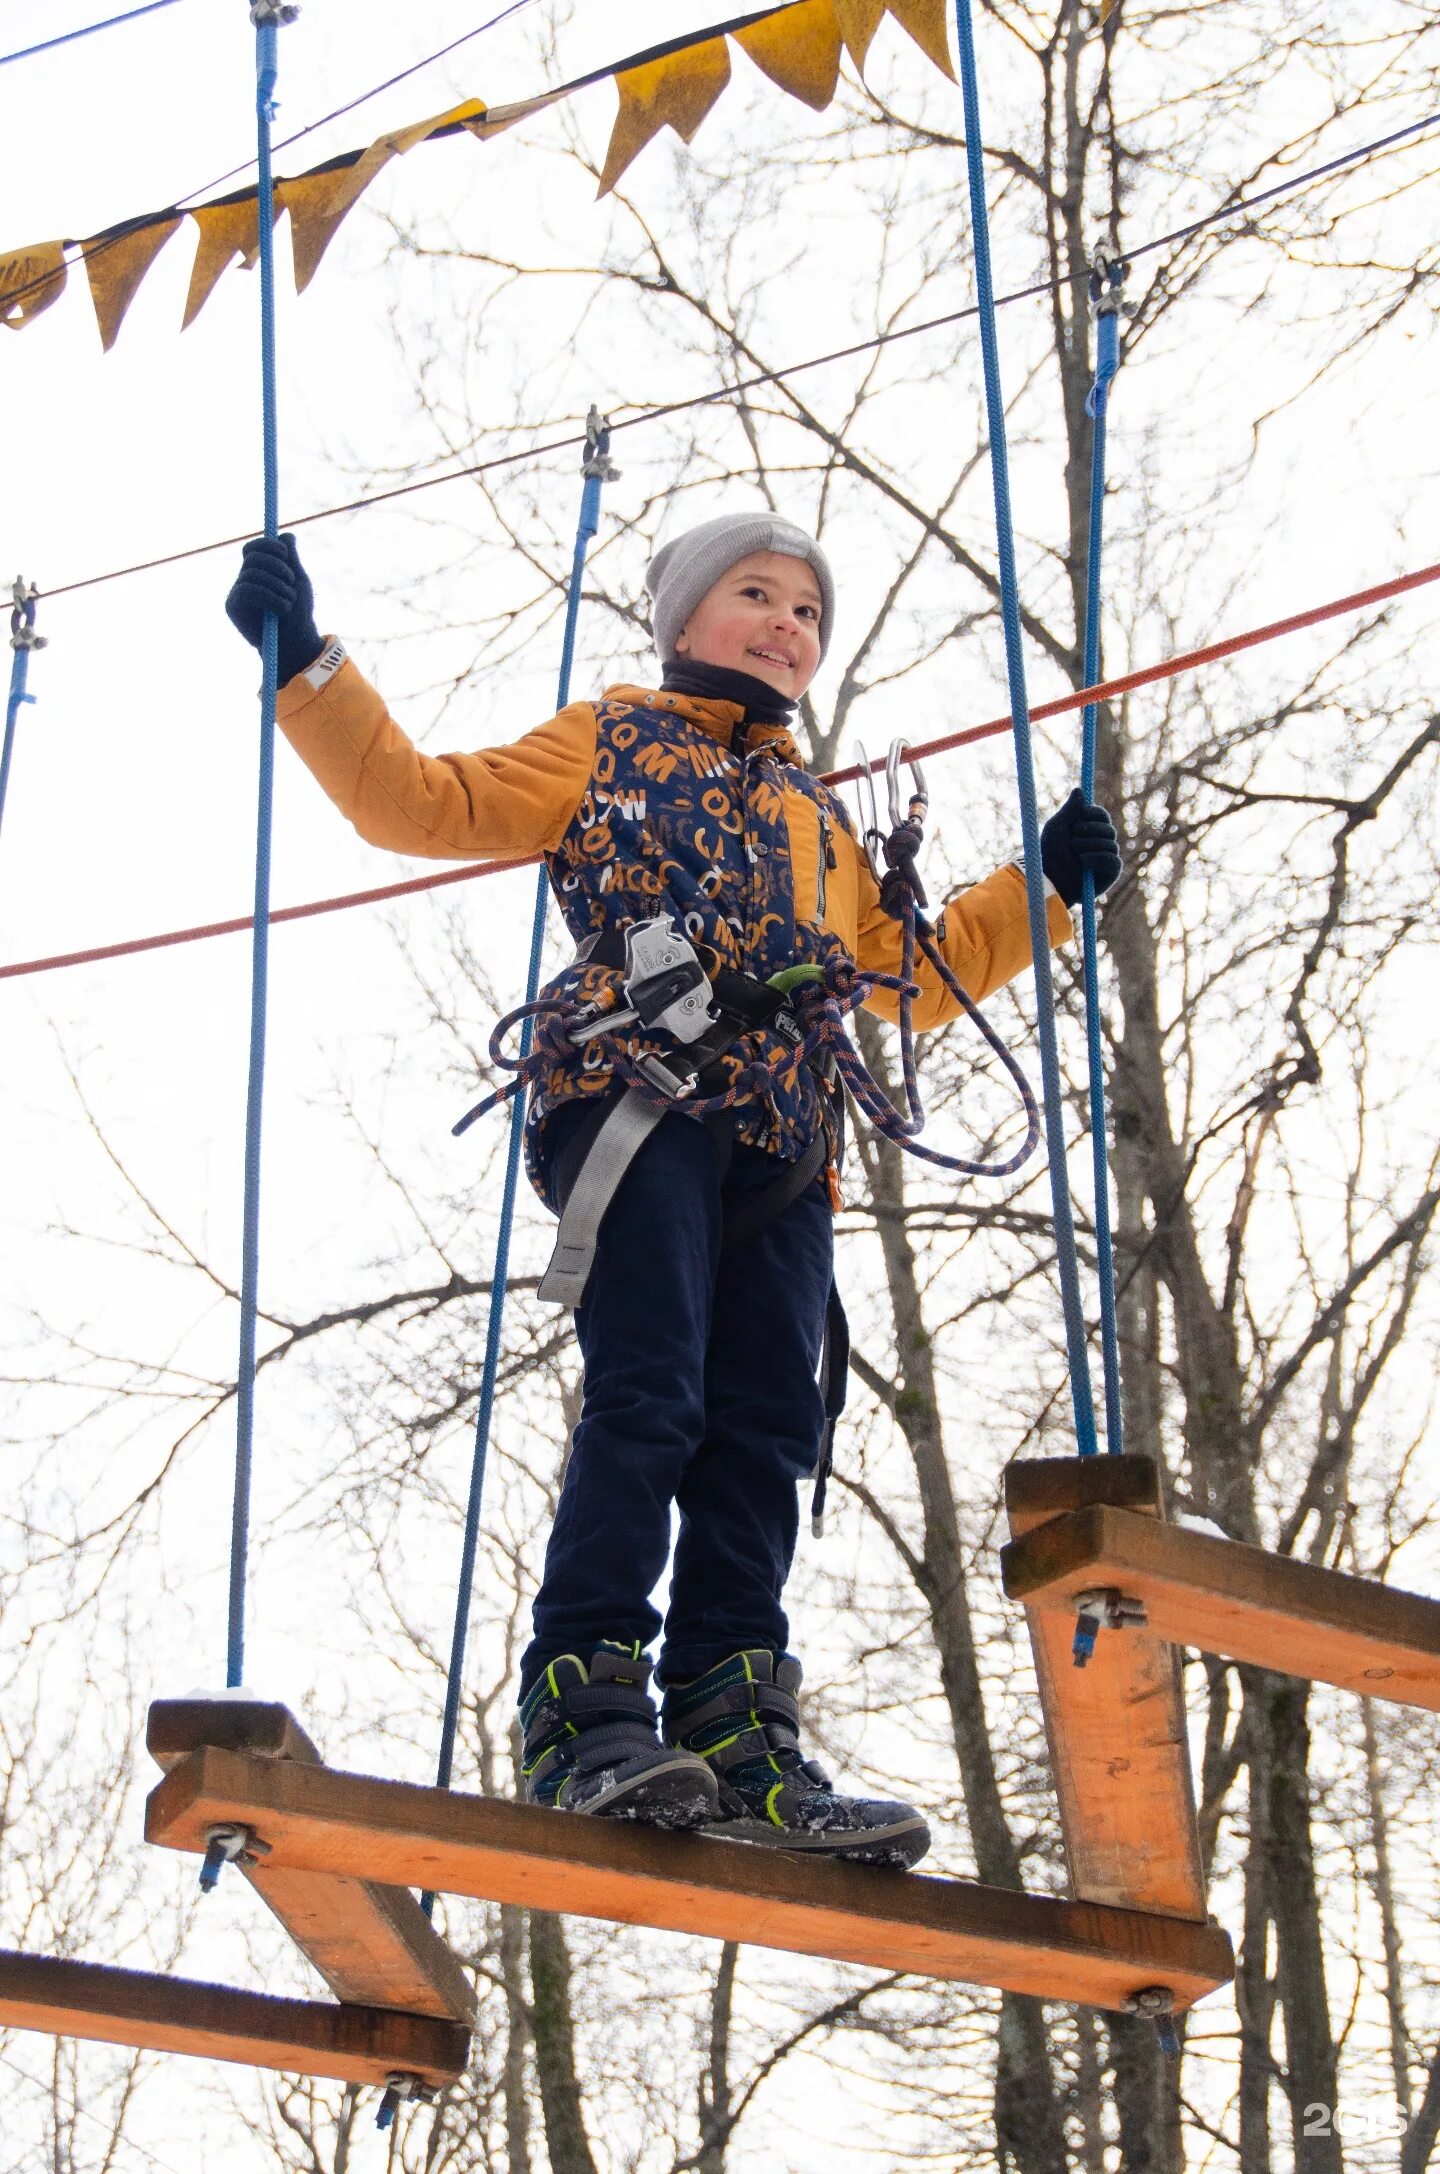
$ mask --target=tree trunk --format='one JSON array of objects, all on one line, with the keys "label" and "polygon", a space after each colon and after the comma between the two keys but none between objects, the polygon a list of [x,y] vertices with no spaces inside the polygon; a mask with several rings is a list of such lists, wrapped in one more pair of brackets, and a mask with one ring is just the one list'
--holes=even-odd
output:
[{"label": "tree trunk", "polygon": [[1078,2051],[1074,2103],[1081,2131],[1080,2163],[1084,2174],[1107,2174],[1103,2116],[1105,2089],[1101,2060],[1099,2023],[1095,2011],[1081,2006],[1074,2013]]},{"label": "tree trunk", "polygon": [[1425,2091],[1418,2111],[1407,2129],[1401,2155],[1400,2174],[1426,2174],[1440,2135],[1440,2049],[1436,2050],[1428,2071]]},{"label": "tree trunk", "polygon": [[[1018,1891],[1022,1885],[1018,1853],[1006,1819],[988,1729],[965,1579],[958,1509],[945,1452],[930,1338],[925,1327],[917,1266],[903,1215],[903,1176],[900,1150],[876,1138],[862,1148],[871,1182],[892,1313],[900,1379],[894,1412],[911,1453],[922,1506],[924,1538],[916,1577],[931,1614],[978,1874],[986,1884]],[[1008,1993],[1002,1996],[996,2087],[997,2140],[1021,2174],[1066,2174],[1067,2153],[1047,2041],[1042,2003]],[[879,1079],[888,1078],[886,1054],[876,1022],[862,1015],[858,1032],[866,1061]]]},{"label": "tree trunk", "polygon": [[731,2100],[729,2059],[734,1987],[739,1951],[737,1943],[725,1942],[722,1949],[712,1994],[709,2060],[699,2084],[700,2148],[694,2160],[695,2174],[724,2174],[731,2117]]},{"label": "tree trunk", "polygon": [[1312,1840],[1308,1778],[1308,1684],[1259,1673],[1269,1744],[1267,1864],[1270,1906],[1276,1928],[1278,1993],[1283,2010],[1296,2174],[1341,2174],[1342,2154],[1334,2119],[1337,2102],[1337,2056],[1329,2012]]},{"label": "tree trunk", "polygon": [[1405,2016],[1401,1953],[1390,1852],[1388,1821],[1380,1756],[1375,1729],[1373,1700],[1361,1700],[1368,1804],[1375,1861],[1374,1887],[1380,1916],[1386,1974],[1385,1986],[1390,2032],[1391,2061],[1398,2112],[1407,2123],[1413,2111],[1409,2069],[1409,2035]]},{"label": "tree trunk", "polygon": [[1235,1986],[1240,2028],[1239,2131],[1241,2167],[1249,2174],[1271,2174],[1270,2107],[1275,2068],[1272,2050],[1275,1992],[1269,1971],[1269,1748],[1248,1674],[1241,1674],[1245,1702],[1243,1724],[1248,1764],[1249,1845],[1244,1858],[1244,1919]]},{"label": "tree trunk", "polygon": [[536,2070],[551,2174],[598,2174],[583,2121],[582,2096],[576,2065],[574,2023],[571,2000],[571,1966],[562,1917],[533,1909],[528,1913],[532,1999],[531,2020],[535,2046]]},{"label": "tree trunk", "polygon": [[525,2059],[529,2030],[523,1993],[523,1964],[527,1913],[522,1907],[502,1904],[500,1908],[499,1965],[507,2002],[507,2035],[502,2078],[502,2092],[508,2174],[531,2174],[530,2148],[530,2108],[525,2075]]},{"label": "tree trunk", "polygon": [[[522,1906],[499,1905],[498,1965],[506,1999],[506,2043],[502,2073],[502,2100],[506,2142],[507,2174],[530,2174],[531,2107],[526,2081],[526,2055],[531,2036],[524,1975],[527,1912]],[[488,1797],[499,1793],[494,1744],[485,1711],[478,1716],[478,1738],[482,1789]],[[517,1715],[511,1710],[507,1732],[512,1775],[518,1779],[522,1767],[523,1739]]]},{"label": "tree trunk", "polygon": [[1174,2085],[1174,2064],[1164,2053],[1153,2018],[1108,2013],[1105,2019],[1113,2066],[1114,2100],[1119,2125],[1122,2174],[1184,2174],[1177,2097]]}]

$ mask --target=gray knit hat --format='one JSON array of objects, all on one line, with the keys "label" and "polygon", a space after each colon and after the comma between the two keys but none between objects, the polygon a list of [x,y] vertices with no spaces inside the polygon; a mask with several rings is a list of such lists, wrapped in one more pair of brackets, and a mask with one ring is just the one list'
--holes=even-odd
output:
[{"label": "gray knit hat", "polygon": [[713,586],[739,561],[756,553],[771,552],[803,560],[814,572],[821,596],[820,655],[823,660],[833,630],[835,599],[833,579],[828,562],[818,543],[796,525],[765,512],[722,514],[667,541],[650,561],[644,582],[651,598],[654,642],[662,662],[668,663],[676,654],[675,644],[690,615]]}]

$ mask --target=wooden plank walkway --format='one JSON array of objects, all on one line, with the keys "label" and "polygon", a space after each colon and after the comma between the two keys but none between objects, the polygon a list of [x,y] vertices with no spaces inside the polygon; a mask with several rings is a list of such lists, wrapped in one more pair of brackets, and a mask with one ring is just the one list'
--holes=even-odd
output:
[{"label": "wooden plank walkway", "polygon": [[[1102,1631],[1087,1666],[1076,1668],[1071,1651],[1076,1611],[1030,1605],[1027,1613],[1073,1895],[1082,1900],[1203,1922],[1208,1912],[1178,1654],[1153,1628]],[[1005,1501],[1012,1537],[1019,1539],[1084,1506],[1121,1506],[1139,1522],[1164,1518],[1158,1467],[1147,1457],[1097,1455],[1085,1458],[1018,1460],[1005,1473]]]},{"label": "wooden plank walkway", "polygon": [[753,1944],[1113,2008],[1146,1988],[1168,1987],[1179,2010],[1231,1979],[1234,1963],[1227,1936],[1209,1925],[933,1878],[803,1858],[692,1835],[664,1834],[607,1821],[215,1749],[202,1749],[174,1767],[147,1804],[146,1836],[163,1845],[198,1853],[212,1824],[237,1820],[253,1827],[279,1869],[424,1886],[480,1898]]},{"label": "wooden plank walkway", "polygon": [[463,2024],[428,2017],[243,1992],[198,1981],[76,1961],[0,1951],[0,2027],[101,2042],[382,2087],[395,2074],[415,2075],[432,2088],[441,2088],[465,2071],[469,2039]]},{"label": "wooden plank walkway", "polygon": [[[340,2001],[474,2024],[474,1994],[464,1971],[408,1891],[364,1879],[327,1877],[264,1861],[239,1867]],[[319,1766],[321,1756],[306,1732],[283,1705],[229,1700],[172,1700],[153,1703],[149,1715],[146,1744],[166,1772],[203,1745],[275,1762]]]},{"label": "wooden plank walkway", "polygon": [[[1001,1554],[1005,1591],[1031,1609],[1073,1616],[1075,1593],[1093,1587],[1115,1587],[1144,1601],[1153,1637],[1392,1702],[1440,1711],[1440,1601],[1156,1521],[1123,1508],[1091,1507],[1048,1521],[1010,1544]],[[1101,1633],[1100,1646],[1128,1640],[1129,1630]]]}]

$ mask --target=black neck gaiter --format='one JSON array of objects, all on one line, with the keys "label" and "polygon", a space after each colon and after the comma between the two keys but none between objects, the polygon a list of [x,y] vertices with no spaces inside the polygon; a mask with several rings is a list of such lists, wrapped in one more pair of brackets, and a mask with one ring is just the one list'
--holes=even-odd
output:
[{"label": "black neck gaiter", "polygon": [[661,690],[708,700],[721,700],[742,705],[745,726],[757,723],[791,728],[795,706],[769,684],[750,674],[689,658],[672,658],[665,663]]}]

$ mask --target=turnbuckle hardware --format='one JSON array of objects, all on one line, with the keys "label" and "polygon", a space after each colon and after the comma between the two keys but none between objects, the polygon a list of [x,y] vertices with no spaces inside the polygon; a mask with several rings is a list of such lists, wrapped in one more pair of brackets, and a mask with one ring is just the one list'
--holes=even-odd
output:
[{"label": "turnbuckle hardware", "polygon": [[48,637],[39,635],[34,628],[34,609],[39,593],[35,585],[26,581],[23,576],[17,576],[11,588],[12,603],[10,647],[17,651],[36,651],[48,645]]},{"label": "turnbuckle hardware", "polygon": [[1170,1987],[1156,1986],[1141,1989],[1127,1997],[1122,2004],[1123,2012],[1151,2018],[1156,2024],[1162,2052],[1171,2057],[1179,2056],[1180,2042],[1174,2021],[1174,1993]]},{"label": "turnbuckle hardware", "polygon": [[1118,1588],[1090,1589],[1075,1596],[1077,1618],[1072,1651],[1075,1666],[1084,1668],[1094,1653],[1100,1629],[1122,1630],[1127,1627],[1144,1627],[1148,1620],[1145,1605],[1138,1597],[1124,1595]]},{"label": "turnbuckle hardware", "polygon": [[592,404],[587,414],[585,443],[580,471],[585,478],[610,483],[618,481],[622,473],[610,458],[611,427],[608,418],[601,413],[596,405]]},{"label": "turnbuckle hardware", "polygon": [[243,1867],[255,1864],[270,1853],[270,1846],[260,1840],[252,1828],[240,1823],[221,1823],[206,1829],[206,1847],[198,1881],[203,1892],[212,1892],[218,1883],[221,1872],[227,1863],[237,1863]]}]

